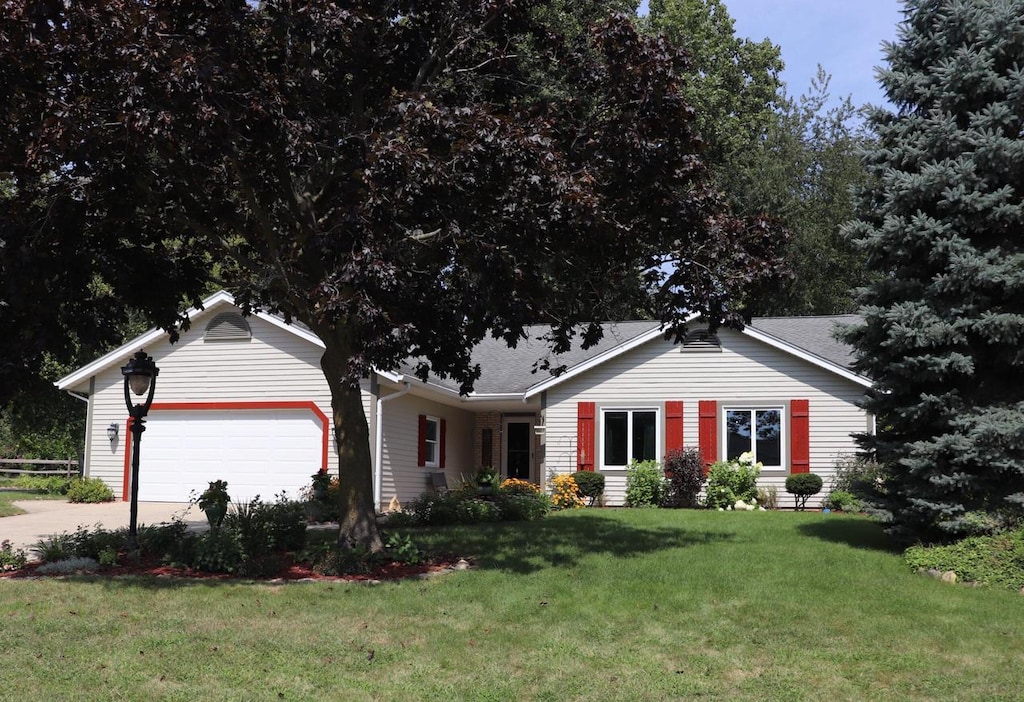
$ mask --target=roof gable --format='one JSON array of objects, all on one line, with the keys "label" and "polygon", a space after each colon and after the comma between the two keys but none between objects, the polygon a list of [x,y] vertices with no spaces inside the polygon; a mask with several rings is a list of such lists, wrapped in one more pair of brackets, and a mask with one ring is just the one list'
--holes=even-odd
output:
[{"label": "roof gable", "polygon": [[[135,352],[146,347],[167,339],[167,334],[163,329],[154,328],[138,336],[103,356],[55,382],[56,387],[61,390],[69,390],[110,367],[124,363]],[[219,291],[204,300],[201,308],[192,308],[185,313],[193,325],[224,310],[228,307],[236,309],[233,296],[225,291]],[[324,344],[315,334],[301,326],[286,323],[279,316],[256,312],[254,316],[322,348]]]}]

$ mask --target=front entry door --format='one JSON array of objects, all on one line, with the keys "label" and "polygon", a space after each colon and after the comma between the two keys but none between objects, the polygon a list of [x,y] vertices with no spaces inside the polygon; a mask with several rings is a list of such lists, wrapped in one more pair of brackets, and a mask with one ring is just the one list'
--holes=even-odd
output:
[{"label": "front entry door", "polygon": [[533,442],[532,422],[508,420],[505,426],[505,464],[507,477],[529,481],[531,477]]}]

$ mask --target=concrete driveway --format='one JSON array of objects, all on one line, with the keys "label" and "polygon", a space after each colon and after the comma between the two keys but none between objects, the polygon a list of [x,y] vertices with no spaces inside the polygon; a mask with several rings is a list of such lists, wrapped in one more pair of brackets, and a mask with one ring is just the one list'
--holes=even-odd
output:
[{"label": "concrete driveway", "polygon": [[[91,528],[99,525],[107,529],[114,529],[128,526],[130,517],[130,505],[126,502],[114,502],[95,504],[74,504],[61,500],[31,500],[27,501],[14,501],[15,505],[26,511],[25,514],[0,518],[0,541],[9,540],[14,549],[25,549],[32,558],[30,549],[39,540],[64,532],[73,533],[79,525]],[[138,525],[165,523],[177,516],[194,528],[206,527],[205,515],[196,507],[185,503],[140,502],[138,513]]]}]

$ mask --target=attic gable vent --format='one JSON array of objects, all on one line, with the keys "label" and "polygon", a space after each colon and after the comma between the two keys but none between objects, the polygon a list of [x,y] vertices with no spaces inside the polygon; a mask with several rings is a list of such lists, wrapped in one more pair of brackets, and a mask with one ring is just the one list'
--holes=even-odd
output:
[{"label": "attic gable vent", "polygon": [[683,352],[721,352],[721,344],[717,335],[705,329],[701,330],[695,330],[687,333],[681,348]]},{"label": "attic gable vent", "polygon": [[251,339],[251,330],[247,322],[240,314],[233,312],[219,314],[207,325],[204,336],[204,341],[247,341]]}]

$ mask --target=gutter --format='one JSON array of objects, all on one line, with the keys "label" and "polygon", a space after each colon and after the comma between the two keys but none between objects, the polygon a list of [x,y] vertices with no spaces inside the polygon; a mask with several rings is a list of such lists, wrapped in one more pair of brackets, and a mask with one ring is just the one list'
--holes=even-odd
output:
[{"label": "gutter", "polygon": [[79,394],[69,390],[64,391],[69,395],[86,403],[87,405],[89,402],[89,396]]},{"label": "gutter", "polygon": [[406,381],[403,389],[389,395],[380,397],[376,400],[375,421],[375,442],[374,465],[374,498],[375,510],[380,508],[382,496],[382,455],[383,433],[382,425],[383,415],[383,406],[384,402],[396,399],[409,393],[411,389],[411,383]]}]

